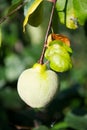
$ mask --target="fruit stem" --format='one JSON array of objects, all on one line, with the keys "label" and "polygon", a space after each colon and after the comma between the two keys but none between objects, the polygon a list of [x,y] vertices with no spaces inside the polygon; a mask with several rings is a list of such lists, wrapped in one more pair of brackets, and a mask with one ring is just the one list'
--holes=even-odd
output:
[{"label": "fruit stem", "polygon": [[39,64],[43,64],[44,55],[47,47],[47,40],[51,26],[52,22],[53,15],[55,6],[57,0],[54,0],[50,1],[54,3],[53,4],[50,17],[49,21],[48,26],[45,37],[44,44],[41,56],[38,62]]}]

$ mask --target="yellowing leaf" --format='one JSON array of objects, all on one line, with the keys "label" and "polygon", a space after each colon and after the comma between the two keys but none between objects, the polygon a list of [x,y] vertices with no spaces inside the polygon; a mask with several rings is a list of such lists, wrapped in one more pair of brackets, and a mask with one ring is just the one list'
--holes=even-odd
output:
[{"label": "yellowing leaf", "polygon": [[34,0],[34,1],[28,10],[23,23],[23,33],[25,31],[25,27],[28,21],[29,17],[36,9],[43,0]]}]

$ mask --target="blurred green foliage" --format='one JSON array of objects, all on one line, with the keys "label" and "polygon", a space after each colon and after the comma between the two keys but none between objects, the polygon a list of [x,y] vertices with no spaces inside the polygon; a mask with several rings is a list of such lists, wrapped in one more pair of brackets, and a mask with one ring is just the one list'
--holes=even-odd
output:
[{"label": "blurred green foliage", "polygon": [[[58,73],[60,80],[60,91],[57,95],[56,97],[47,107],[40,110],[34,109],[31,108],[22,102],[17,92],[17,80],[21,72],[25,69],[32,66],[34,63],[38,61],[42,50],[43,44],[44,39],[47,27],[49,17],[50,13],[50,9],[51,5],[47,3],[45,3],[44,15],[43,16],[44,18],[42,24],[38,27],[34,28],[29,25],[28,24],[26,33],[23,33],[22,28],[23,19],[24,19],[23,13],[23,9],[21,9],[14,14],[0,25],[2,37],[2,41],[0,49],[0,130],[19,130],[17,129],[30,130],[87,130],[87,74],[87,23],[82,27],[80,27],[76,30],[70,30],[65,27],[65,26],[60,24],[56,16],[56,12],[55,12],[53,20],[53,24],[55,32],[56,33],[58,33],[66,35],[70,38],[71,42],[71,46],[73,50],[72,60],[73,62],[73,68],[69,72],[63,73]],[[0,0],[0,17],[5,16],[8,11],[11,1],[9,0]]]}]

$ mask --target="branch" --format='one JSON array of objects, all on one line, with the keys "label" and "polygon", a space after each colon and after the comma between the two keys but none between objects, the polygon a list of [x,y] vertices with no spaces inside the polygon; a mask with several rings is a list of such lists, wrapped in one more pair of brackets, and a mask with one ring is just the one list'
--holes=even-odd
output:
[{"label": "branch", "polygon": [[39,63],[42,64],[43,64],[44,55],[47,47],[47,40],[51,26],[53,15],[56,2],[56,0],[51,0],[49,1],[54,3],[53,4],[50,17],[48,25],[47,31],[45,36],[44,45],[41,56],[39,60]]},{"label": "branch", "polygon": [[2,23],[9,18],[9,16],[13,15],[16,11],[17,11],[27,3],[27,1],[24,1],[26,2],[22,3],[16,8],[8,14],[5,16],[1,18],[0,19],[0,25]]}]

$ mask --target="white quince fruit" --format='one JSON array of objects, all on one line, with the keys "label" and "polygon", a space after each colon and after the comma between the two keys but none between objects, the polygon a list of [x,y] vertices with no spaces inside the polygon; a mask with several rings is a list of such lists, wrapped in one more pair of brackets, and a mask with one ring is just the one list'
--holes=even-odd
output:
[{"label": "white quince fruit", "polygon": [[58,77],[56,73],[54,71],[50,70],[46,70],[46,65],[43,65],[36,63],[32,68],[28,69],[23,72],[22,73],[19,78],[18,81],[18,85],[17,87],[19,95],[24,102],[30,106],[34,108],[41,108],[45,106],[52,100],[56,93],[58,89]]}]

